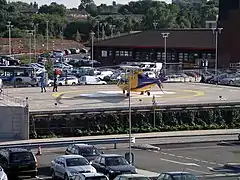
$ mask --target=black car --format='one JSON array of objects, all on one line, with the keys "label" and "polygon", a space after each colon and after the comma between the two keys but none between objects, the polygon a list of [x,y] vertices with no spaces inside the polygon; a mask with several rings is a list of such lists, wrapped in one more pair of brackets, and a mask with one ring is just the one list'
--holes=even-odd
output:
[{"label": "black car", "polygon": [[116,154],[100,154],[93,162],[92,160],[92,165],[97,171],[106,175],[111,179],[115,178],[117,175],[124,174],[136,174],[136,168],[130,164],[128,162],[123,156]]},{"label": "black car", "polygon": [[30,151],[26,149],[22,148],[11,148],[7,149],[1,149],[0,152],[0,165],[4,170],[9,177],[24,176],[36,177],[37,175],[37,161],[35,155]]},{"label": "black car", "polygon": [[71,154],[71,155],[75,154],[76,155],[80,155],[84,157],[89,161],[92,161],[93,160],[98,156],[104,152],[100,152],[95,146],[87,144],[73,144],[69,146],[68,146],[65,152],[66,155]]}]

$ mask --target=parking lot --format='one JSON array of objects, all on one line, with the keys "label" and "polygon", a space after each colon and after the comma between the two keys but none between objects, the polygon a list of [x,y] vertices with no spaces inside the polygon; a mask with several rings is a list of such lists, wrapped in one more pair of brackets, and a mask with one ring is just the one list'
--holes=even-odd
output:
[{"label": "parking lot", "polygon": [[[211,170],[222,166],[227,163],[234,162],[238,162],[240,158],[239,147],[237,146],[219,146],[214,143],[209,143],[205,145],[203,144],[185,147],[183,144],[182,147],[177,148],[171,147],[157,151],[142,150],[136,149],[131,149],[135,156],[135,160],[134,164],[141,173],[144,172],[145,174],[150,176],[158,174],[162,172],[173,171],[187,171],[196,175],[196,176],[207,177],[211,176],[217,178],[219,174],[223,174],[227,175],[229,172],[223,170],[219,172],[215,172]],[[42,156],[37,156],[39,167],[39,178],[44,179],[50,179],[50,161],[56,157],[64,154],[65,148],[53,148],[49,149],[42,149]],[[103,150],[105,154],[110,153],[119,154],[124,156],[125,153],[129,151],[127,144],[123,144],[123,146],[117,149],[113,149],[112,147],[107,145],[103,147],[101,146],[97,146],[102,152]],[[235,179],[233,178],[225,178],[223,179]],[[230,173],[240,173],[240,172],[232,172]],[[37,151],[33,150],[35,152]]]}]

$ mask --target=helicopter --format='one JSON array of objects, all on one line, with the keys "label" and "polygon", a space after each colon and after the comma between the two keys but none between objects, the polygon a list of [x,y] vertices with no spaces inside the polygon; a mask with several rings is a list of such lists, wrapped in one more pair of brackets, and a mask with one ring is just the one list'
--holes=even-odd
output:
[{"label": "helicopter", "polygon": [[[163,77],[157,78],[152,78],[145,74],[144,73],[142,69],[138,67],[129,66],[125,67],[127,66],[121,68],[125,69],[125,77],[120,79],[117,84],[118,87],[122,90],[123,94],[126,94],[126,96],[129,96],[129,91],[136,92],[140,92],[140,95],[144,95],[145,92],[148,96],[150,96],[150,89],[156,85],[160,88],[160,90],[164,93],[162,89],[163,87],[162,82],[163,82],[168,79]],[[126,72],[129,71],[128,73]]]}]

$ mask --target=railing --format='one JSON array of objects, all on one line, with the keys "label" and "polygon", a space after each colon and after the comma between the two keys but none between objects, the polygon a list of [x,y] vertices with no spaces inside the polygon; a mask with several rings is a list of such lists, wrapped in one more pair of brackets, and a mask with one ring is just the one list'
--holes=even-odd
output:
[{"label": "railing", "polygon": [[[30,149],[37,148],[40,146],[43,148],[58,147],[59,147],[59,144],[61,144],[61,147],[67,146],[71,144],[75,144],[80,143],[97,145],[98,144],[113,144],[115,149],[117,148],[117,144],[129,143],[129,138],[110,138],[108,139],[102,139],[84,140],[79,140],[75,141],[73,140],[69,140],[53,142],[42,142],[26,143],[16,144],[4,145],[0,145],[0,149],[5,148],[26,148]],[[134,142],[135,140],[135,138],[132,138],[131,141]]]}]

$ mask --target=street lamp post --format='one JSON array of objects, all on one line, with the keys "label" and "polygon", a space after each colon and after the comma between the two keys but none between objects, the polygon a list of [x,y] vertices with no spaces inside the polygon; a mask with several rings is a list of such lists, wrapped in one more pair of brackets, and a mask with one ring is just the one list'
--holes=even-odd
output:
[{"label": "street lamp post", "polygon": [[166,76],[166,71],[167,67],[166,69],[167,61],[167,39],[170,33],[162,33],[162,35],[164,39],[164,56],[165,54],[164,63],[164,69],[163,67],[164,72],[164,76]]},{"label": "street lamp post", "polygon": [[46,31],[47,45],[47,52],[49,49],[49,43],[48,45],[49,37],[49,21],[47,19],[46,24]]},{"label": "street lamp post", "polygon": [[37,55],[36,56],[37,52],[37,45],[36,38],[38,26],[38,24],[35,24],[34,27],[34,53],[36,59]]},{"label": "street lamp post", "polygon": [[91,37],[91,43],[92,41],[91,46],[91,53],[92,65],[92,69],[93,67],[93,59],[94,51],[93,53],[94,49],[93,45],[94,41],[94,37],[95,33],[93,31],[90,33]]},{"label": "street lamp post", "polygon": [[223,28],[212,28],[213,34],[215,34],[215,76],[217,79],[217,85],[218,83],[218,76],[217,78],[218,75],[218,71],[217,73],[218,69],[218,38],[219,34],[221,34]]},{"label": "street lamp post", "polygon": [[153,22],[154,30],[156,30],[158,25],[158,23],[157,22]]},{"label": "street lamp post", "polygon": [[31,52],[32,46],[31,48],[32,44],[31,41],[31,37],[34,33],[34,30],[27,30],[27,34],[29,37],[29,65],[31,62]]},{"label": "street lamp post", "polygon": [[11,55],[11,29],[13,26],[13,24],[12,26],[10,21],[9,20],[7,25],[6,25],[9,31],[9,55]]},{"label": "street lamp post", "polygon": [[100,34],[100,23],[101,22],[97,21],[97,39],[99,42],[100,36],[99,38]]},{"label": "street lamp post", "polygon": [[132,164],[132,154],[131,145],[132,139],[131,135],[132,137],[131,131],[132,127],[131,120],[131,82],[130,80],[131,76],[134,76],[130,74],[132,73],[130,73],[128,79],[129,79],[128,82],[128,90],[129,104],[128,103],[129,107],[129,163]]}]

